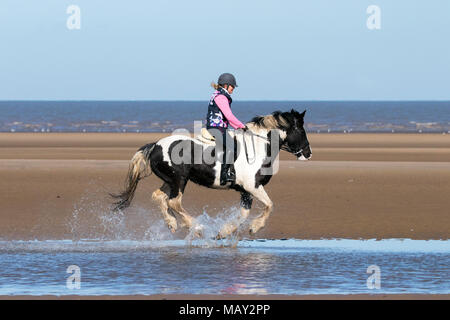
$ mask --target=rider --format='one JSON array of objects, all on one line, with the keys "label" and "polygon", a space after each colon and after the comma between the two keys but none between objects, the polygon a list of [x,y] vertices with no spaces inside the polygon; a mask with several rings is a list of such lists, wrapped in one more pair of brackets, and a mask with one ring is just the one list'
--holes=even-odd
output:
[{"label": "rider", "polygon": [[235,182],[235,177],[233,159],[229,159],[234,150],[234,146],[230,144],[232,139],[227,132],[227,130],[230,124],[235,129],[246,129],[246,126],[235,117],[231,110],[231,106],[232,100],[231,95],[237,86],[235,77],[229,73],[223,73],[219,77],[217,85],[214,81],[211,85],[215,90],[211,97],[208,107],[208,110],[206,122],[206,127],[215,138],[218,143],[222,142],[223,151],[220,179],[220,184],[224,185],[228,182]]}]

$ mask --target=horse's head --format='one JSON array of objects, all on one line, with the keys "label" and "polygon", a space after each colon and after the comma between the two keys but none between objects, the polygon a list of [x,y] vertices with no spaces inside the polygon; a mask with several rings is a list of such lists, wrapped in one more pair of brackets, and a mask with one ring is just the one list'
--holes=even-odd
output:
[{"label": "horse's head", "polygon": [[295,155],[300,160],[309,160],[312,154],[304,127],[304,118],[306,110],[302,113],[297,112],[297,111],[293,109],[289,112],[276,111],[269,115],[255,117],[247,124],[251,130],[261,128],[265,130],[278,130],[283,133],[280,136],[280,148]]},{"label": "horse's head", "polygon": [[306,111],[300,113],[292,108],[291,112],[286,112],[282,113],[283,118],[289,123],[289,125],[286,130],[286,137],[283,141],[282,149],[289,152],[293,154],[300,160],[308,160],[311,158],[312,154],[306,132],[304,128],[304,118]]}]

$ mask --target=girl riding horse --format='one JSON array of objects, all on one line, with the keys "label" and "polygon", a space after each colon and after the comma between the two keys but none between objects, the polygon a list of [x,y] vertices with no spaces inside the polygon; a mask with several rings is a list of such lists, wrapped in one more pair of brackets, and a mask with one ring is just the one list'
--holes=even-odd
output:
[{"label": "girl riding horse", "polygon": [[293,109],[289,112],[276,111],[269,115],[255,117],[247,125],[247,133],[239,129],[231,133],[239,151],[249,142],[247,135],[253,136],[254,140],[253,147],[254,152],[253,161],[249,162],[246,152],[239,152],[234,163],[236,174],[235,182],[221,185],[220,180],[221,164],[217,159],[211,163],[204,161],[203,154],[214,154],[215,146],[185,135],[172,135],[141,147],[132,158],[129,168],[124,191],[116,195],[111,195],[117,199],[114,210],[121,210],[129,206],[134,196],[139,181],[153,173],[163,181],[163,185],[152,194],[152,199],[159,204],[165,221],[172,232],[177,231],[177,223],[176,214],[181,219],[182,225],[190,228],[195,226],[195,219],[186,212],[181,203],[183,194],[188,181],[210,188],[221,189],[233,189],[241,193],[241,219],[236,223],[230,223],[223,226],[218,235],[220,239],[237,230],[239,226],[249,215],[254,197],[264,204],[263,212],[251,221],[249,230],[252,235],[265,226],[266,221],[272,211],[273,205],[264,188],[274,173],[271,169],[272,163],[266,160],[276,158],[281,149],[291,153],[301,160],[307,160],[311,158],[311,151],[304,126],[304,116],[306,111],[299,113]]},{"label": "girl riding horse", "polygon": [[231,126],[235,129],[244,129],[247,127],[235,117],[231,110],[231,106],[232,100],[231,95],[237,86],[235,77],[229,73],[225,73],[219,76],[217,84],[212,83],[212,87],[216,90],[212,95],[208,106],[208,110],[206,120],[206,127],[211,134],[215,137],[216,143],[222,146],[222,156],[218,156],[218,160],[221,161],[220,185],[224,185],[228,182],[235,182],[235,174],[232,155],[234,149],[230,142],[232,141],[232,137],[228,133],[228,127]]}]

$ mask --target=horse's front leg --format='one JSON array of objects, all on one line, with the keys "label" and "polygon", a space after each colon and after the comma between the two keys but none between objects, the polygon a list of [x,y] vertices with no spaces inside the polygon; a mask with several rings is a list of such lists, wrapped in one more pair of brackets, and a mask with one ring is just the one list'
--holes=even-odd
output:
[{"label": "horse's front leg", "polygon": [[265,207],[264,208],[263,212],[251,222],[249,231],[251,234],[255,234],[257,232],[265,226],[266,221],[270,215],[273,209],[273,203],[269,197],[268,196],[262,185],[261,184],[258,188],[252,191],[251,192],[252,195],[263,203]]},{"label": "horse's front leg", "polygon": [[237,220],[231,221],[225,224],[221,229],[217,237],[218,239],[225,238],[229,235],[236,231],[243,222],[248,218],[252,204],[253,198],[251,194],[245,191],[241,191],[240,212],[240,216]]}]

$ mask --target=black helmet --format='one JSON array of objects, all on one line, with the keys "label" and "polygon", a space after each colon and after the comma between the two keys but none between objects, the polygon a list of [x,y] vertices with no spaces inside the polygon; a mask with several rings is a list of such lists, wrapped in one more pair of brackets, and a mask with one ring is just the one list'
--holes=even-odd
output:
[{"label": "black helmet", "polygon": [[230,85],[234,87],[237,87],[236,80],[234,76],[232,74],[228,73],[224,73],[220,75],[218,81],[218,85],[222,85],[220,86],[226,85]]}]

